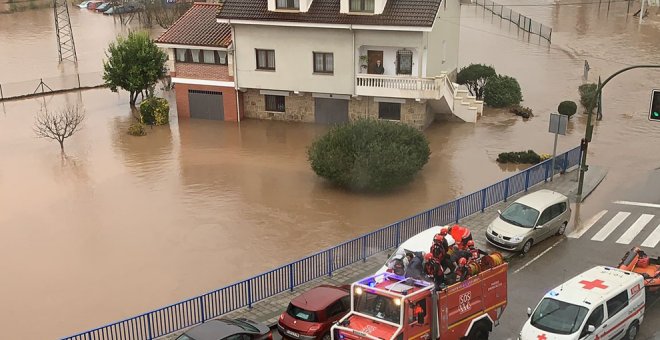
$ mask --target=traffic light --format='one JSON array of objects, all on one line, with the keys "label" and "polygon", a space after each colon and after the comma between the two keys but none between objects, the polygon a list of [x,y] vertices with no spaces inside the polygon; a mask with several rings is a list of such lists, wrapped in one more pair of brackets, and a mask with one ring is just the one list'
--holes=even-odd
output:
[{"label": "traffic light", "polygon": [[660,122],[660,90],[654,90],[652,94],[650,111],[649,116],[649,120],[654,121]]}]

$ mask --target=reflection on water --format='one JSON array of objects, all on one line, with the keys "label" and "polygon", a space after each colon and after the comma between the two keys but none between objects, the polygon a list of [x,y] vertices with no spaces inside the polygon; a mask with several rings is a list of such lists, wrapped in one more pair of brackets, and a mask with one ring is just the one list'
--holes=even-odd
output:
[{"label": "reflection on water", "polygon": [[[476,124],[436,123],[425,131],[433,151],[428,164],[411,185],[386,195],[361,195],[335,189],[311,172],[305,151],[312,140],[327,130],[324,126],[280,122],[246,121],[239,124],[196,120],[173,121],[169,126],[149,128],[147,137],[131,137],[125,132],[133,119],[126,96],[101,89],[44,98],[51,107],[80,102],[89,114],[82,130],[66,142],[66,158],[60,157],[58,144],[35,138],[30,127],[43,99],[0,103],[0,238],[5,241],[0,249],[0,320],[5,320],[5,337],[40,339],[62,336],[159,307],[255,274],[493,183],[516,170],[494,162],[500,152],[532,149],[540,153],[552,153],[553,136],[547,132],[549,116],[562,100],[578,100],[576,88],[580,84],[585,58],[592,65],[591,78],[612,73],[626,64],[660,62],[660,32],[650,19],[640,28],[620,12],[626,8],[613,4],[609,15],[593,6],[527,6],[514,9],[554,27],[553,45],[529,43],[515,31],[487,17],[476,8],[466,7],[463,13],[461,63],[479,62],[494,65],[499,72],[519,78],[527,107],[533,108],[535,117],[525,120],[505,111],[490,110]],[[605,89],[605,120],[596,123],[594,142],[590,150],[590,162],[610,167],[609,179],[588,199],[597,201],[624,180],[660,166],[660,158],[647,147],[660,141],[660,127],[645,120],[649,94],[660,72],[646,71],[621,75]],[[0,47],[16,52],[4,54],[0,69],[0,81],[33,78],[44,72],[56,72],[54,34],[48,23],[51,12],[39,10],[0,16]],[[78,11],[71,20],[84,29],[75,30],[82,69],[99,70],[104,47],[120,31],[110,18]],[[567,136],[560,136],[558,150],[563,151],[578,145],[587,118],[580,113],[570,120]],[[28,59],[35,67],[20,68]],[[535,4],[546,4],[550,1],[534,0]]]}]

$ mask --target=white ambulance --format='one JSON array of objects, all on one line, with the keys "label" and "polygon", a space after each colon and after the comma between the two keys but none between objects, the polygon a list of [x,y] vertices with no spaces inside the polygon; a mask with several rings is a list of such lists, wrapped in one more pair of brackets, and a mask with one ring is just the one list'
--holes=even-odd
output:
[{"label": "white ambulance", "polygon": [[529,307],[527,311],[529,317],[523,327],[518,340],[550,340],[559,339],[584,340],[635,339],[644,316],[645,296],[643,277],[635,273],[604,266],[597,266],[582,273],[547,293],[533,311]]}]

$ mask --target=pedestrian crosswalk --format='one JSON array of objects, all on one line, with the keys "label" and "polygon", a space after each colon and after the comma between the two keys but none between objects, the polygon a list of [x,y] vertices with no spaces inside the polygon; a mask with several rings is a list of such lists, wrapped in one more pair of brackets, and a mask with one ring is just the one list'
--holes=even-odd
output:
[{"label": "pedestrian crosswalk", "polygon": [[580,225],[573,231],[567,235],[570,238],[580,238],[584,236],[592,241],[603,242],[607,242],[612,241],[618,244],[628,244],[641,245],[642,247],[655,248],[660,242],[660,215],[656,215],[647,213],[635,213],[628,211],[614,211],[602,210],[591,218]]}]

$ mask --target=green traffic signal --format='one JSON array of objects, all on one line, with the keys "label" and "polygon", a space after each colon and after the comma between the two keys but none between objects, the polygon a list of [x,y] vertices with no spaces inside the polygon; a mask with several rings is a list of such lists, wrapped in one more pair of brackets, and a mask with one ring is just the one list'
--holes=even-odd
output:
[{"label": "green traffic signal", "polygon": [[660,90],[653,90],[652,93],[651,101],[651,105],[649,115],[649,120],[653,121],[660,122]]}]

